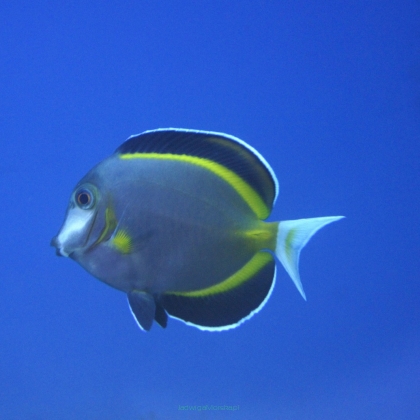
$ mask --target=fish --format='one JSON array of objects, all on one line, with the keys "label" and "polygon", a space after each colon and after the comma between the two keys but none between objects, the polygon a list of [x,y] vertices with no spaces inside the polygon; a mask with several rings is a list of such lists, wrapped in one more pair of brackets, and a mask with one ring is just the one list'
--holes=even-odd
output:
[{"label": "fish", "polygon": [[93,276],[112,287],[126,293],[130,309],[141,331],[149,331],[155,322],[165,329],[170,317],[205,331],[221,331],[237,327],[260,311],[269,299],[275,285],[277,265],[282,264],[305,301],[306,297],[299,274],[299,258],[301,250],[319,229],[344,217],[333,216],[280,221],[267,221],[278,196],[279,186],[274,170],[257,150],[242,140],[224,133],[186,129],[167,128],[146,131],[128,138],[112,155],[93,167],[76,185],[71,195],[63,225],[51,242],[57,255],[71,258]]}]

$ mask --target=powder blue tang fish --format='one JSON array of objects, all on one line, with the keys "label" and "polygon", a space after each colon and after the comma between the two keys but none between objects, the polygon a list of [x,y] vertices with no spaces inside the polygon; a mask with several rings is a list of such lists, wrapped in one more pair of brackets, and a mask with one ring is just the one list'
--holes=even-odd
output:
[{"label": "powder blue tang fish", "polygon": [[299,255],[301,250],[316,231],[343,216],[324,217],[276,222],[266,222],[278,194],[278,185],[274,172],[262,156],[253,148],[237,138],[225,134],[181,129],[159,129],[132,136],[117,149],[114,154],[97,165],[77,184],[71,196],[64,223],[59,232],[51,241],[58,255],[70,257],[98,279],[127,294],[129,306],[140,328],[149,331],[154,320],[164,328],[167,324],[168,315],[203,330],[223,330],[236,327],[259,311],[267,301],[274,287],[276,272],[276,260],[280,261],[301,294],[305,298],[298,270]]}]

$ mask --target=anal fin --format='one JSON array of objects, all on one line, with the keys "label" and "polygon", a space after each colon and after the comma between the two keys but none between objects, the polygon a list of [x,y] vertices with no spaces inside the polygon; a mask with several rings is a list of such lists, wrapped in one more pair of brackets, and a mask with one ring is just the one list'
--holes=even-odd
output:
[{"label": "anal fin", "polygon": [[169,292],[162,295],[160,301],[164,309],[169,315],[197,328],[202,330],[215,331],[220,331],[234,328],[251,317],[263,307],[270,295],[275,281],[275,263],[272,255],[267,252],[260,252],[239,271],[223,282],[207,289],[190,292]]}]

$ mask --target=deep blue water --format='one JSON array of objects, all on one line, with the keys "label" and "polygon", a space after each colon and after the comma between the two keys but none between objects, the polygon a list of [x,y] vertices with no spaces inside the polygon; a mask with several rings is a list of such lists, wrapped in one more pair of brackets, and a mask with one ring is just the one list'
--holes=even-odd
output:
[{"label": "deep blue water", "polygon": [[[1,148],[0,171],[0,419],[144,419],[279,419],[284,420],[375,419],[420,419],[420,23],[420,2],[412,1],[214,1],[27,2],[19,0],[0,4],[0,136]],[[49,243],[61,225],[72,187],[92,166],[113,152],[129,135],[160,127],[181,127],[227,132],[252,144],[269,160],[280,182],[280,195],[270,220],[345,214],[346,218],[318,232],[301,254],[301,277],[308,299],[305,303],[283,269],[279,267],[276,288],[265,309],[239,328],[221,333],[202,332],[172,319],[165,331],[156,325],[147,334],[140,331],[131,316],[124,294],[102,284],[69,259],[57,258]],[[180,411],[184,405],[240,405],[237,411]]]}]

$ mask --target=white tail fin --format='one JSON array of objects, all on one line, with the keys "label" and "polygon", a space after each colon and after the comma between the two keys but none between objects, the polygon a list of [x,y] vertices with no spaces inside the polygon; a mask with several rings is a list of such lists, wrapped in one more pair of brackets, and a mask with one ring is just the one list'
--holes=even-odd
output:
[{"label": "white tail fin", "polygon": [[330,217],[324,217],[284,221],[279,222],[275,254],[282,264],[292,279],[294,283],[304,299],[306,300],[306,296],[300,279],[299,270],[299,256],[302,249],[313,235],[324,226],[330,223],[339,220],[345,216],[332,216]]}]

